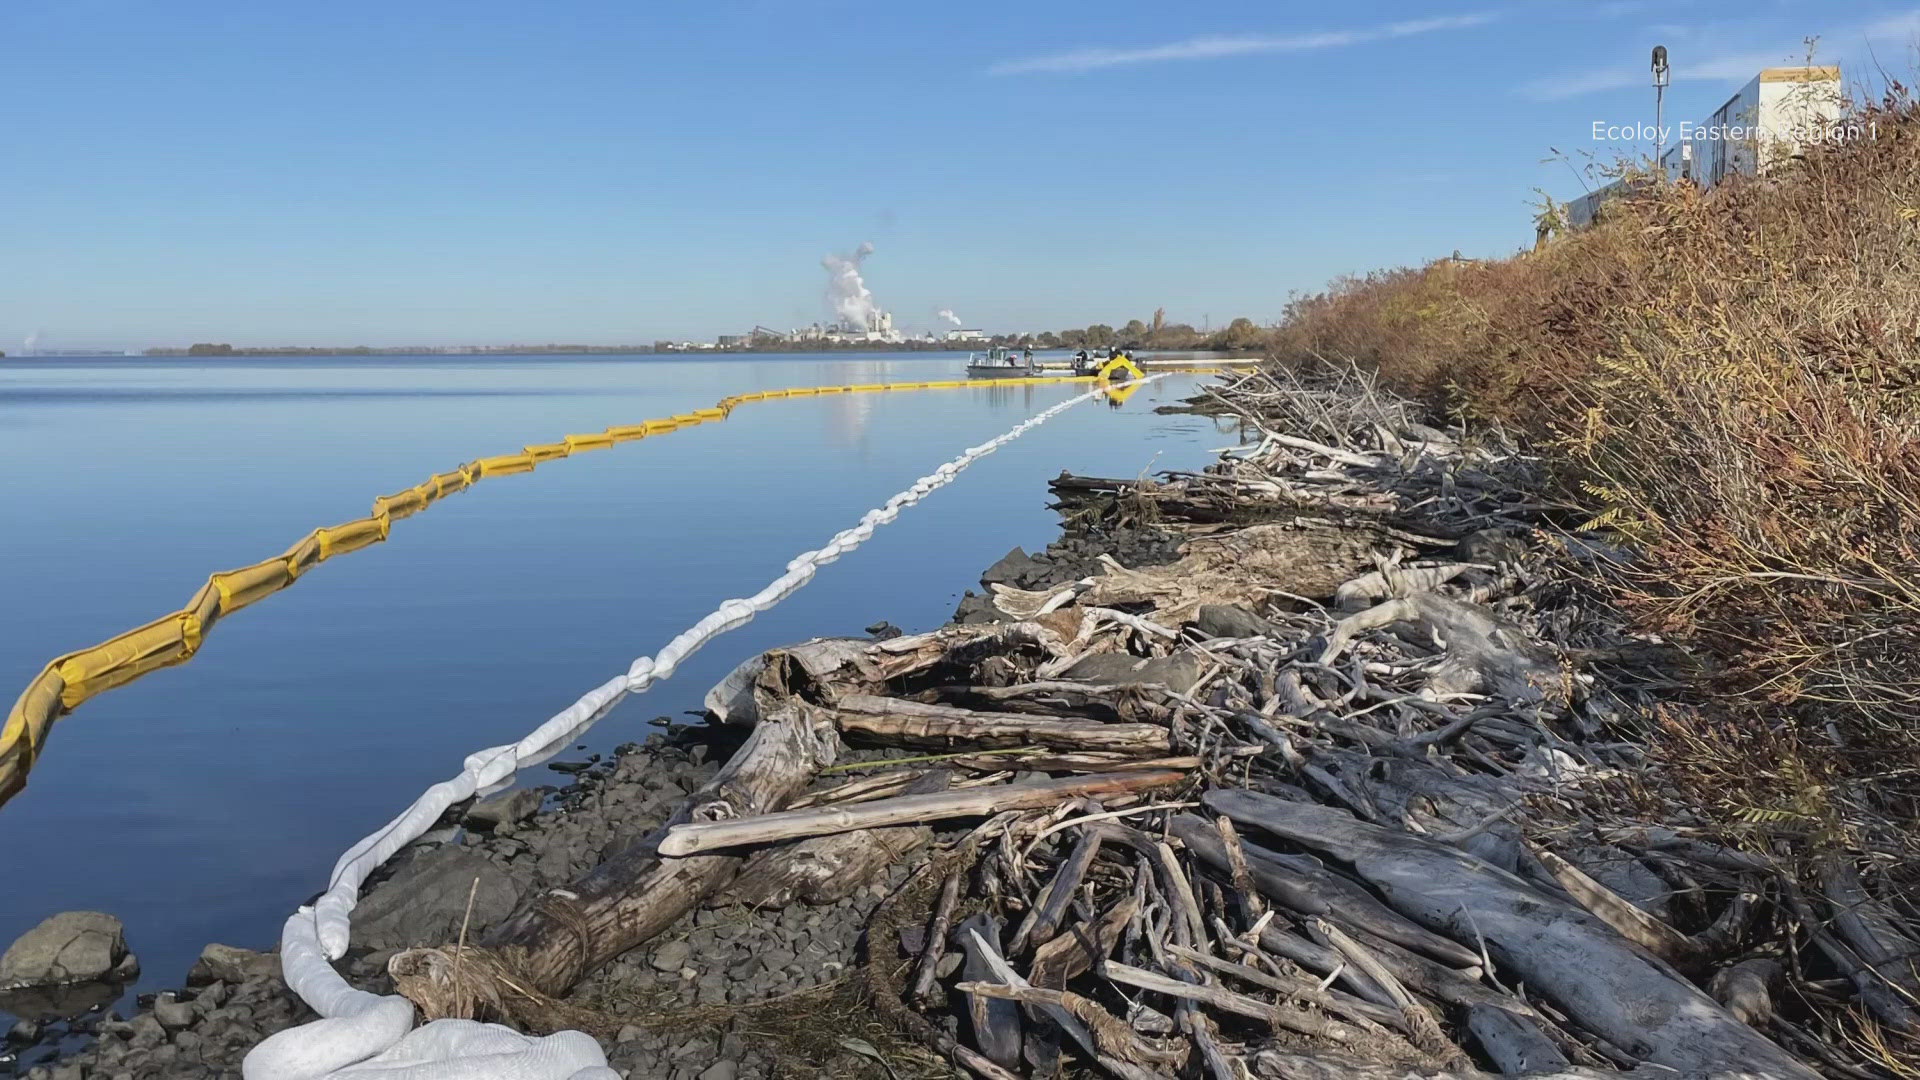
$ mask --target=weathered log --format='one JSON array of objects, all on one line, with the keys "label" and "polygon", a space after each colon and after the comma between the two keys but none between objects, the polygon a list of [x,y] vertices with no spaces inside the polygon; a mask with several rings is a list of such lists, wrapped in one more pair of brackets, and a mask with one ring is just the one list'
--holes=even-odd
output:
[{"label": "weathered log", "polygon": [[1103,834],[1097,830],[1086,830],[1050,881],[1039,903],[1035,904],[1018,928],[1009,946],[1009,951],[1015,955],[1024,953],[1029,945],[1042,945],[1055,936],[1069,904],[1091,864],[1099,852]]},{"label": "weathered log", "polygon": [[1575,1021],[1638,1058],[1681,1069],[1742,1069],[1802,1080],[1812,1080],[1816,1074],[1721,1008],[1715,1001],[1627,942],[1597,918],[1461,851],[1416,836],[1369,825],[1331,808],[1288,802],[1248,791],[1216,790],[1203,797],[1207,807],[1241,822],[1326,852],[1350,864],[1399,911],[1455,938],[1481,939],[1507,969],[1556,1002]]},{"label": "weathered log", "polygon": [[1109,954],[1125,928],[1139,912],[1139,904],[1133,897],[1117,901],[1108,912],[1092,923],[1084,923],[1071,927],[1037,949],[1030,965],[1030,980],[1038,987],[1060,989],[1072,979],[1093,968]]},{"label": "weathered log", "polygon": [[1457,968],[1473,968],[1481,961],[1477,953],[1457,942],[1426,930],[1375,898],[1365,887],[1305,856],[1286,855],[1252,844],[1243,844],[1251,864],[1264,872],[1291,875],[1301,886],[1311,889],[1328,903],[1326,914],[1354,927]]},{"label": "weathered log", "polygon": [[1283,979],[1247,965],[1224,960],[1199,950],[1169,944],[1168,952],[1193,964],[1310,1004],[1359,1024],[1376,1024],[1405,1031],[1405,1018],[1399,1010],[1329,990],[1322,990],[1311,981],[1304,979]]},{"label": "weathered log", "polygon": [[[905,826],[814,837],[793,844],[765,849],[750,856],[728,888],[709,903],[735,903],[753,907],[783,907],[795,901],[816,905],[831,904],[853,894],[879,872],[931,840],[932,831],[924,826]],[[952,774],[944,769],[913,778],[906,787],[907,794],[942,791],[950,784]]]},{"label": "weathered log", "polygon": [[1853,948],[1863,964],[1900,991],[1909,1002],[1920,1002],[1920,972],[1915,969],[1920,960],[1920,945],[1900,930],[1895,919],[1882,903],[1870,894],[1849,862],[1838,855],[1827,855],[1818,861],[1821,889],[1834,913],[1833,926],[1842,939]]},{"label": "weathered log", "polygon": [[1511,701],[1542,700],[1564,704],[1570,693],[1568,677],[1552,654],[1530,642],[1522,630],[1478,606],[1430,591],[1408,597],[1392,599],[1343,619],[1329,636],[1319,662],[1328,663],[1340,655],[1355,635],[1399,622],[1412,622],[1445,644],[1449,659],[1431,674],[1426,688],[1433,693],[1489,692]]},{"label": "weathered log", "polygon": [[1315,917],[1306,921],[1307,929],[1323,944],[1338,951],[1387,993],[1406,1020],[1405,1027],[1416,1046],[1432,1051],[1453,1050],[1452,1044],[1446,1037],[1434,1015],[1399,982],[1371,950],[1323,918]]},{"label": "weathered log", "polygon": [[[1370,1064],[1342,1055],[1307,1055],[1265,1047],[1252,1055],[1252,1071],[1256,1076],[1273,1080],[1494,1080],[1494,1075],[1470,1069],[1438,1069]],[[1580,1067],[1566,1067],[1551,1071],[1527,1074],[1527,1080],[1625,1080],[1629,1077],[1643,1077],[1641,1072],[1626,1073]],[[1765,1075],[1739,1071],[1715,1071],[1686,1074],[1673,1080],[1769,1080]]]},{"label": "weathered log", "polygon": [[861,672],[869,682],[878,679],[865,657],[872,641],[854,638],[816,638],[752,657],[738,665],[706,694],[703,703],[707,710],[723,723],[750,724],[758,722],[762,715],[763,696],[757,686],[761,674],[772,660],[791,665],[808,679],[817,682],[848,668]]},{"label": "weathered log", "polygon": [[[1430,959],[1385,939],[1372,936],[1356,928],[1353,932],[1361,937],[1379,959],[1406,987],[1437,1001],[1463,1008],[1484,1005],[1503,1008],[1531,1017],[1536,1015],[1530,1006],[1516,997],[1491,988],[1478,980],[1478,969],[1460,970]],[[1276,932],[1270,928],[1262,936],[1262,945],[1273,950]],[[1295,959],[1304,966],[1324,974],[1331,972],[1335,967],[1317,967],[1312,961]],[[1342,958],[1328,950],[1332,959],[1323,962],[1338,966]]]},{"label": "weathered log", "polygon": [[[1017,1070],[1020,1064],[1022,1041],[1022,1020],[1018,1005],[1009,1000],[976,993],[963,993],[975,1044],[993,1063],[1010,1070]],[[984,941],[998,941],[1001,929],[998,919],[987,913],[980,913],[963,922],[955,930],[954,943],[964,954],[963,978],[970,983],[996,981]]]},{"label": "weathered log", "polygon": [[1029,986],[981,982],[962,982],[955,989],[964,994],[997,998],[1065,1013],[1084,1025],[1094,1043],[1091,1049],[1094,1060],[1124,1080],[1160,1080],[1163,1075],[1145,1064],[1179,1065],[1184,1055],[1147,1048],[1125,1023],[1088,998],[1058,990]]},{"label": "weathered log", "polygon": [[1355,995],[1380,1007],[1394,1009],[1394,1002],[1387,992],[1375,984],[1336,951],[1291,932],[1268,926],[1261,931],[1259,942],[1263,950],[1292,961],[1307,970],[1339,981]]},{"label": "weathered log", "polygon": [[565,890],[548,890],[499,926],[482,945],[510,957],[517,972],[546,994],[561,995],[582,976],[661,932],[706,896],[729,881],[743,861],[735,854],[661,860],[657,847],[678,823],[755,815],[783,806],[823,767],[833,762],[841,744],[825,712],[795,698],[768,709],[745,744],[708,784],[690,796],[660,829],[607,861]]},{"label": "weathered log", "polygon": [[905,826],[810,838],[789,846],[755,853],[742,868],[730,887],[711,902],[777,909],[795,902],[818,906],[839,902],[873,880],[877,874],[932,840],[932,830],[925,826]]},{"label": "weathered log", "polygon": [[[1311,866],[1306,860],[1294,859],[1242,842],[1254,883],[1262,893],[1301,915],[1327,915],[1463,968],[1478,963],[1478,956],[1467,948],[1415,925],[1371,896],[1364,888],[1325,869]],[[1232,861],[1216,829],[1196,815],[1180,814],[1171,819],[1169,830],[1202,860],[1224,872],[1232,873]]]},{"label": "weathered log", "polygon": [[955,870],[947,874],[927,927],[925,944],[917,960],[906,996],[911,1001],[922,1004],[931,997],[940,961],[944,955],[952,917],[959,896],[963,875]]},{"label": "weathered log", "polygon": [[1487,1006],[1476,1006],[1468,1012],[1468,1026],[1489,1059],[1504,1073],[1536,1073],[1570,1065],[1564,1054],[1527,1019],[1505,1009]]},{"label": "weathered log", "polygon": [[1168,976],[1112,961],[1104,961],[1098,969],[1101,974],[1115,982],[1185,1000],[1195,1001],[1232,1013],[1276,1025],[1301,1034],[1348,1044],[1360,1036],[1359,1029],[1308,1011],[1269,1004],[1250,997],[1219,988],[1188,983]]},{"label": "weathered log", "polygon": [[1570,896],[1625,937],[1665,960],[1678,966],[1696,965],[1701,956],[1695,941],[1615,893],[1552,851],[1529,845],[1531,852]]},{"label": "weathered log", "polygon": [[674,824],[658,844],[659,855],[678,858],[711,850],[811,836],[963,817],[979,817],[1003,811],[1054,805],[1077,796],[1098,798],[1139,793],[1172,786],[1185,780],[1186,773],[1158,770],[1109,773],[1094,776],[1058,778],[1029,786],[1001,786],[925,795],[910,795],[841,807],[826,807],[723,820]]},{"label": "weathered log", "polygon": [[[1304,915],[1324,914],[1330,909],[1327,900],[1309,885],[1269,864],[1255,864],[1249,859],[1248,867],[1253,883],[1262,893],[1291,910]],[[1196,856],[1219,871],[1231,875],[1233,871],[1233,859],[1218,831],[1202,818],[1191,814],[1177,814],[1169,820],[1169,830]]]},{"label": "weathered log", "polygon": [[1022,714],[986,712],[941,705],[865,695],[846,695],[836,702],[836,719],[842,731],[898,745],[932,748],[985,748],[1035,745],[1067,750],[1124,752],[1145,755],[1167,754],[1170,745],[1167,731],[1157,725],[1040,718]]}]

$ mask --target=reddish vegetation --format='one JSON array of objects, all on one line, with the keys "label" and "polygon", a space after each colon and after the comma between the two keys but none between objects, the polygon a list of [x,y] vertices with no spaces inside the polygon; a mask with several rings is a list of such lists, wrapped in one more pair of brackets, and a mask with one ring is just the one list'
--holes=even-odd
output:
[{"label": "reddish vegetation", "polygon": [[1757,844],[1794,854],[1843,847],[1897,880],[1896,852],[1911,855],[1920,796],[1920,107],[1900,88],[1867,113],[1877,137],[1819,147],[1764,179],[1730,183],[1705,194],[1686,185],[1652,189],[1608,207],[1600,223],[1508,260],[1379,273],[1295,302],[1274,340],[1280,359],[1351,361],[1379,370],[1385,382],[1447,410],[1507,427],[1550,455],[1569,496],[1592,509],[1588,525],[1632,539],[1645,556],[1618,588],[1647,624],[1708,658],[1709,713],[1672,726],[1722,822]]}]

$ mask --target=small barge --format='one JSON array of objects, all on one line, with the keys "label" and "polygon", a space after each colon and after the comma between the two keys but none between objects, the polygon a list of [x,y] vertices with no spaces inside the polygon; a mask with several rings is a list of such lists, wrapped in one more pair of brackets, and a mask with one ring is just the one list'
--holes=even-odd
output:
[{"label": "small barge", "polygon": [[1031,350],[1024,351],[1003,347],[992,347],[984,353],[970,353],[966,369],[969,379],[976,379],[1039,377],[1044,371],[1035,361]]}]

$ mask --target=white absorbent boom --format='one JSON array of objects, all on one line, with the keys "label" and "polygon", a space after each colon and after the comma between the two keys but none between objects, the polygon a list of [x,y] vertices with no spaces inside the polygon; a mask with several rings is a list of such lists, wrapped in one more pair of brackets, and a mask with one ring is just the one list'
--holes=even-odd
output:
[{"label": "white absorbent boom", "polygon": [[466,757],[461,773],[431,787],[393,820],[349,848],[335,864],[326,892],[310,907],[301,907],[285,923],[281,943],[282,973],[288,985],[321,1019],[272,1035],[249,1052],[243,1063],[244,1080],[312,1080],[355,1077],[385,1080],[618,1080],[595,1039],[577,1030],[530,1038],[501,1025],[441,1018],[415,1029],[413,1003],[399,995],[380,996],[352,988],[331,964],[348,950],[351,914],[367,876],[434,825],[451,806],[505,788],[519,770],[538,765],[582,735],[627,694],[641,692],[672,675],[681,662],[712,639],[747,622],[808,583],[818,569],[859,546],[906,509],[948,483],[972,463],[1068,409],[1105,391],[1097,388],[1046,409],[986,443],[972,447],[864,515],[856,526],[838,533],[824,547],[798,555],[781,575],[751,597],[729,599],[650,657],[635,659],[628,671],[591,690],[516,743],[484,749]]}]

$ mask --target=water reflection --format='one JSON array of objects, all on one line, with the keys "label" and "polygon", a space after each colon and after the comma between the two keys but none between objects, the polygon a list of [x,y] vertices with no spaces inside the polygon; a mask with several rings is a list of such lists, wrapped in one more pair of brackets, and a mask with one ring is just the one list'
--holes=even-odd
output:
[{"label": "water reflection", "polygon": [[[0,943],[60,909],[105,910],[123,917],[149,986],[175,985],[206,941],[263,947],[338,852],[481,746],[510,740],[725,600],[761,582],[945,459],[1086,388],[1081,384],[1043,384],[770,401],[714,423],[488,482],[406,522],[387,542],[315,570],[300,586],[234,616],[196,660],[100,697],[63,722],[30,787],[5,808],[8,886],[0,891]],[[369,498],[487,453],[706,406],[727,394],[789,386],[956,378],[962,359],[953,356],[712,358],[315,358],[205,362],[0,362],[1,501],[24,511],[0,561],[0,596],[27,617],[0,625],[0,685],[15,693],[50,656],[99,641],[179,605],[208,572],[278,552],[314,525],[364,516]],[[704,690],[750,652],[888,619],[911,632],[939,624],[982,570],[1015,544],[1037,550],[1056,532],[1043,483],[1063,469],[1105,475],[1202,465],[1220,437],[1205,419],[1151,413],[1192,381],[1165,380],[1118,410],[1083,405],[987,458],[783,605],[690,659],[677,678],[617,711],[592,736],[593,751],[645,735],[647,718],[697,708]]]}]

